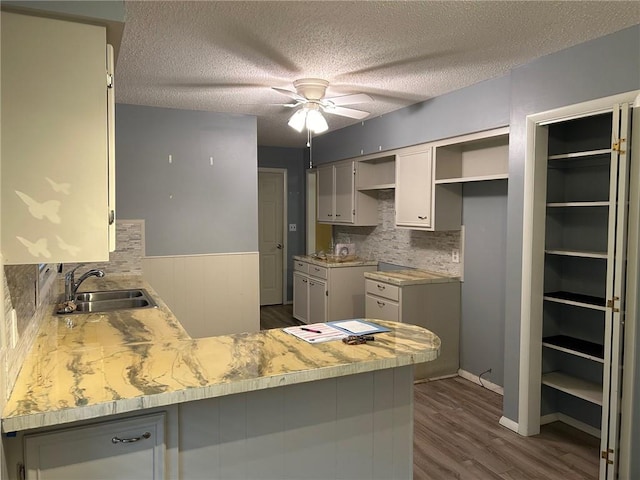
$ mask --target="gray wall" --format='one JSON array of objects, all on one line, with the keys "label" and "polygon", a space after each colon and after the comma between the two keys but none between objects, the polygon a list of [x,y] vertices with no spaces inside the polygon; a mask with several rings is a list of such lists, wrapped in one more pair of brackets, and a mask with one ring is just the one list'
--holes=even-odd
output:
[{"label": "gray wall", "polygon": [[125,20],[125,10],[123,0],[91,1],[92,0],[74,1],[42,1],[30,0],[26,1],[12,0],[2,0],[3,6],[9,6],[30,9],[36,11],[40,11],[87,18],[96,18],[121,22]]},{"label": "gray wall", "polygon": [[287,148],[258,146],[258,167],[267,168],[283,168],[287,170],[287,224],[297,224],[297,232],[288,232],[287,241],[287,297],[286,301],[293,301],[293,255],[305,255],[306,212],[305,208],[306,198],[306,177],[305,172],[308,162],[305,149],[299,148]]},{"label": "gray wall", "polygon": [[313,146],[313,163],[319,164],[360,155],[397,148],[508,125],[509,119],[509,77],[505,76],[476,84],[466,88],[378,117],[315,138]]},{"label": "gray wall", "polygon": [[[257,138],[255,117],[118,104],[116,110],[116,186],[117,217],[123,219],[145,219],[146,234],[146,256],[241,252],[258,252],[257,213]],[[172,164],[167,160],[172,154]]]},{"label": "gray wall", "polygon": [[465,229],[464,238],[464,281],[462,285],[462,314],[460,338],[460,368],[478,376],[490,368],[492,372],[483,377],[499,385],[503,385],[504,369],[505,282],[506,261],[507,203],[508,182],[504,180],[465,183],[463,187],[463,222]]}]

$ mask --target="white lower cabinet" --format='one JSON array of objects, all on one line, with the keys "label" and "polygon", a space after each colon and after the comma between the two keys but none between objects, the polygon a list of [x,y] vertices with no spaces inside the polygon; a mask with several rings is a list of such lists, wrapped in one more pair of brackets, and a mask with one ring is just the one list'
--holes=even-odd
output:
[{"label": "white lower cabinet", "polygon": [[373,320],[378,319],[419,325],[438,335],[442,343],[440,354],[436,360],[415,366],[415,379],[431,379],[458,373],[459,365],[460,299],[460,282],[428,283],[400,286],[378,280],[366,279],[366,298],[365,317]]},{"label": "white lower cabinet", "polygon": [[160,480],[165,478],[165,413],[158,413],[142,416],[93,424],[89,425],[24,436],[24,460],[26,480],[90,480],[107,479],[130,480]]},{"label": "white lower cabinet", "polygon": [[315,323],[327,321],[327,298],[328,294],[327,285],[325,281],[310,277],[308,284],[308,305],[309,309],[308,316],[308,323]]},{"label": "white lower cabinet", "polygon": [[293,277],[293,316],[297,319],[305,323],[311,323],[308,321],[309,299],[309,294],[308,283],[309,279],[308,275],[298,272],[294,272]]},{"label": "white lower cabinet", "polygon": [[365,308],[364,303],[364,272],[376,270],[377,265],[351,265],[327,263],[325,266],[299,259],[294,259],[294,294],[293,317],[305,323],[315,323],[354,318],[363,317]]}]

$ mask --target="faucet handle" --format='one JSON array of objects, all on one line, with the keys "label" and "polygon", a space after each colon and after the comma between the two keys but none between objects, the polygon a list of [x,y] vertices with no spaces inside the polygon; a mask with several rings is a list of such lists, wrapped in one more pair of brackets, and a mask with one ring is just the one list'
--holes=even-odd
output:
[{"label": "faucet handle", "polygon": [[65,273],[65,278],[73,278],[76,270],[84,265],[83,263],[77,265],[77,266]]}]

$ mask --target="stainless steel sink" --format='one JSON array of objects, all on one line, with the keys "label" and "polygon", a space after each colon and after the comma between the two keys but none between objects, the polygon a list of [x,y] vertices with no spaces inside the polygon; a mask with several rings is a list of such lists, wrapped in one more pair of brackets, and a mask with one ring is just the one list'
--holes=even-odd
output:
[{"label": "stainless steel sink", "polygon": [[89,313],[108,312],[122,310],[134,309],[153,308],[158,306],[145,289],[130,289],[126,290],[100,291],[77,293],[74,298],[74,302],[76,305],[76,310],[72,312],[57,312],[62,315]]},{"label": "stainless steel sink", "polygon": [[75,302],[92,302],[108,300],[127,299],[145,297],[144,292],[140,289],[134,289],[132,290],[104,291],[77,293],[75,296]]}]

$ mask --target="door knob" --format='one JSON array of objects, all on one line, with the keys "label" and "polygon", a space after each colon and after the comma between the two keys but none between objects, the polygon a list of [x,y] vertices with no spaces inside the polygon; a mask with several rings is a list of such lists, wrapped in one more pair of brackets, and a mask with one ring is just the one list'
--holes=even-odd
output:
[{"label": "door knob", "polygon": [[282,249],[283,247],[283,245],[279,243],[277,245],[276,243],[276,248],[278,249]]}]

